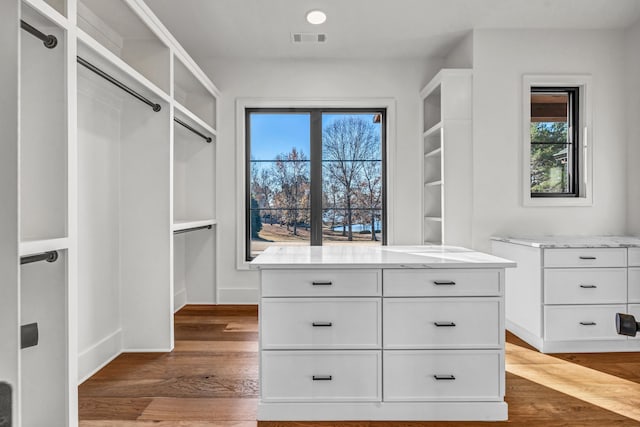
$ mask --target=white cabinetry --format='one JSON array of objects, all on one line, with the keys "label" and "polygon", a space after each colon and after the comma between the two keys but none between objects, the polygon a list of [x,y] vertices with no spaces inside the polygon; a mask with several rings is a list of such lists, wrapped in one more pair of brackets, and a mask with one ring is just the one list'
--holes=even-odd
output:
[{"label": "white cabinetry", "polygon": [[[432,268],[419,256],[400,264],[371,261],[382,257],[372,253],[366,266],[344,260],[344,267],[321,268],[296,261],[284,269],[260,264],[279,249],[273,247],[252,262],[261,269],[260,336],[261,385],[258,420],[506,420],[504,346],[504,270],[500,268],[454,268]],[[333,248],[317,248],[320,259],[335,259],[330,253]]]},{"label": "white cabinetry", "polygon": [[423,174],[423,243],[441,244],[467,246],[471,246],[472,167],[472,71],[467,69],[442,69],[420,93],[423,100],[423,132],[422,136]]},{"label": "white cabinetry", "polygon": [[510,287],[506,292],[506,323],[509,330],[544,353],[563,352],[630,351],[640,349],[638,341],[616,334],[615,314],[628,312],[638,314],[639,291],[640,283],[638,252],[639,239],[610,237],[596,238],[560,238],[526,239],[494,238],[492,245],[494,254],[515,260],[519,267],[507,272]]},{"label": "white cabinetry", "polygon": [[[0,360],[0,382],[7,382],[13,388],[13,426],[77,426],[77,385],[123,351],[170,351],[173,345],[174,280],[185,287],[192,302],[215,303],[215,234],[210,230],[174,238],[172,233],[200,226],[213,227],[215,220],[215,153],[217,89],[141,0],[25,0],[3,2],[0,10],[3,32],[2,63],[0,85],[3,101],[2,128],[8,144],[2,144],[0,197],[6,201],[0,213],[2,291],[0,297]],[[20,325],[38,324],[39,344],[20,350]],[[56,253],[56,261],[25,262],[48,252]],[[55,35],[57,46],[48,49],[42,41]]]}]

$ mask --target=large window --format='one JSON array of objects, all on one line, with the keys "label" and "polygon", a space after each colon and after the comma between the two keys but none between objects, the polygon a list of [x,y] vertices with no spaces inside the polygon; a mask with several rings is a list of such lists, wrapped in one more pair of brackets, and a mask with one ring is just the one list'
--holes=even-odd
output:
[{"label": "large window", "polygon": [[246,259],[250,260],[272,244],[304,245],[357,244],[385,244],[385,109],[379,109],[245,109],[246,135]]},{"label": "large window", "polygon": [[579,125],[579,87],[531,87],[530,156],[530,173],[531,197],[577,197],[579,189],[577,184],[579,176],[579,164],[578,149],[579,135],[578,131]]}]

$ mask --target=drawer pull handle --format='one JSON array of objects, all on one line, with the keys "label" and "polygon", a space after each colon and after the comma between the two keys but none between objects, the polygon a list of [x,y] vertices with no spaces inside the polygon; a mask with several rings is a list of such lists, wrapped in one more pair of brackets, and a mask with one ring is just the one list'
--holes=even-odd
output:
[{"label": "drawer pull handle", "polygon": [[330,381],[332,380],[332,376],[330,375],[313,375],[312,377],[313,381]]},{"label": "drawer pull handle", "polygon": [[330,327],[332,326],[332,322],[313,322],[312,325],[314,327]]},{"label": "drawer pull handle", "polygon": [[432,376],[436,379],[434,380],[454,380],[456,379],[454,375],[436,375],[438,374]]},{"label": "drawer pull handle", "polygon": [[434,325],[437,327],[454,327],[457,325],[453,322],[434,322]]},{"label": "drawer pull handle", "polygon": [[436,281],[438,280],[432,282],[436,285],[453,285],[457,284],[453,281]]},{"label": "drawer pull handle", "polygon": [[594,256],[579,256],[579,259],[584,260],[595,260],[598,259]]},{"label": "drawer pull handle", "polygon": [[332,282],[330,281],[315,281],[311,283],[313,284],[311,285],[316,286],[331,286],[332,284]]},{"label": "drawer pull handle", "polygon": [[598,287],[595,285],[581,285],[583,284],[579,285],[581,288],[588,289],[594,289]]},{"label": "drawer pull handle", "polygon": [[587,326],[595,326],[596,324],[596,322],[580,322],[580,325]]}]

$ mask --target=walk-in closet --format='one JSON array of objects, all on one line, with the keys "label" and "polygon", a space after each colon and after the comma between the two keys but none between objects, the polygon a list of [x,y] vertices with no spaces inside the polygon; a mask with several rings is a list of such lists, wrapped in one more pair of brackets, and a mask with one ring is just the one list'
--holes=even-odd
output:
[{"label": "walk-in closet", "polygon": [[2,220],[2,277],[8,281],[0,296],[0,352],[2,356],[0,406],[9,408],[12,426],[77,426],[77,386],[122,352],[165,352],[173,350],[173,310],[187,303],[216,303],[216,115],[217,89],[141,0],[25,0],[21,2],[4,2],[0,11],[8,45],[3,46],[3,58],[16,58],[17,70],[3,66],[0,80],[4,96],[13,102],[2,122],[11,143],[2,154],[3,191],[8,197],[0,213]]}]

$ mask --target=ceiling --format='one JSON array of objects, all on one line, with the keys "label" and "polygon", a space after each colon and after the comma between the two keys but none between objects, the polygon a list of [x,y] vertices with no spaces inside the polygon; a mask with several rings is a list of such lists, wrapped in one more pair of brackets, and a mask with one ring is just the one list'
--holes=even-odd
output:
[{"label": "ceiling", "polygon": [[[464,35],[475,28],[516,29],[601,29],[624,28],[640,19],[640,0],[178,0],[144,0],[191,55],[200,60],[215,58],[418,58],[444,56]],[[295,44],[291,42],[291,32],[327,33],[327,41],[322,44]],[[312,9],[321,9],[327,13],[328,19],[324,24],[315,27],[305,21],[305,13]]]}]

